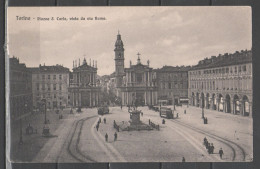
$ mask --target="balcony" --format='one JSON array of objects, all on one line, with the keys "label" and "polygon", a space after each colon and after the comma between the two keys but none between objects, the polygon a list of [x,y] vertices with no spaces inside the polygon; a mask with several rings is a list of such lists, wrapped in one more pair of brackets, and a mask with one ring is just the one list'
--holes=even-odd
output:
[{"label": "balcony", "polygon": [[152,86],[152,82],[129,82],[131,83],[127,83],[127,87],[141,87]]}]

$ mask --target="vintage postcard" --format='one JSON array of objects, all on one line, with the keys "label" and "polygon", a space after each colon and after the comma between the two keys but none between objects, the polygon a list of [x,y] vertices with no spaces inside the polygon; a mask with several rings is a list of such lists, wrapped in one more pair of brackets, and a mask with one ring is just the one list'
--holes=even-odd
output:
[{"label": "vintage postcard", "polygon": [[8,7],[7,12],[6,55],[6,83],[7,157],[10,162],[62,163],[117,162],[253,162],[253,133],[252,84],[252,16],[250,7],[226,7],[221,7]]}]

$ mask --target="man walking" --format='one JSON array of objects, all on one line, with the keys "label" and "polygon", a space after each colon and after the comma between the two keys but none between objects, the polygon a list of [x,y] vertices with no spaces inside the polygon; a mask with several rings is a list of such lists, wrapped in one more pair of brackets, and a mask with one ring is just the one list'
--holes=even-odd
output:
[{"label": "man walking", "polygon": [[114,137],[114,141],[118,140],[117,139],[117,133],[115,131]]},{"label": "man walking", "polygon": [[108,136],[106,132],[105,137],[106,142],[108,142]]},{"label": "man walking", "polygon": [[222,156],[224,153],[222,149],[223,148],[220,148],[219,153],[221,160],[222,158]]}]

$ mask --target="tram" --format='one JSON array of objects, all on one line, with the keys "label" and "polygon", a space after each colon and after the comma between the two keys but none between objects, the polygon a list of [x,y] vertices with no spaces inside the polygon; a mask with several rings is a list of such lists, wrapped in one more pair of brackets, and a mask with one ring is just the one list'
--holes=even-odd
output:
[{"label": "tram", "polygon": [[109,114],[109,107],[107,106],[102,106],[98,108],[98,114],[100,115]]},{"label": "tram", "polygon": [[160,113],[160,117],[163,117],[169,119],[173,119],[173,113],[171,109],[172,108],[162,107],[161,106]]}]

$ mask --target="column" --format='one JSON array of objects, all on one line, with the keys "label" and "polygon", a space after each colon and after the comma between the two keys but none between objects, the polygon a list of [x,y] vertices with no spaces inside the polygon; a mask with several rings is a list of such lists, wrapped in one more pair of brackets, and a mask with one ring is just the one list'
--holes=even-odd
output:
[{"label": "column", "polygon": [[147,96],[147,94],[145,90],[145,105],[147,105],[147,100],[146,102]]},{"label": "column", "polygon": [[226,107],[226,101],[227,100],[223,99],[223,112],[226,113],[227,113],[227,108],[226,110],[227,105]]},{"label": "column", "polygon": [[91,108],[92,106],[92,91],[90,91],[90,104],[89,104]]},{"label": "column", "polygon": [[240,106],[239,105],[240,111],[240,115],[244,116],[244,101],[243,100],[239,100]]},{"label": "column", "polygon": [[81,103],[81,93],[79,93],[79,106],[81,107],[82,106]]}]

